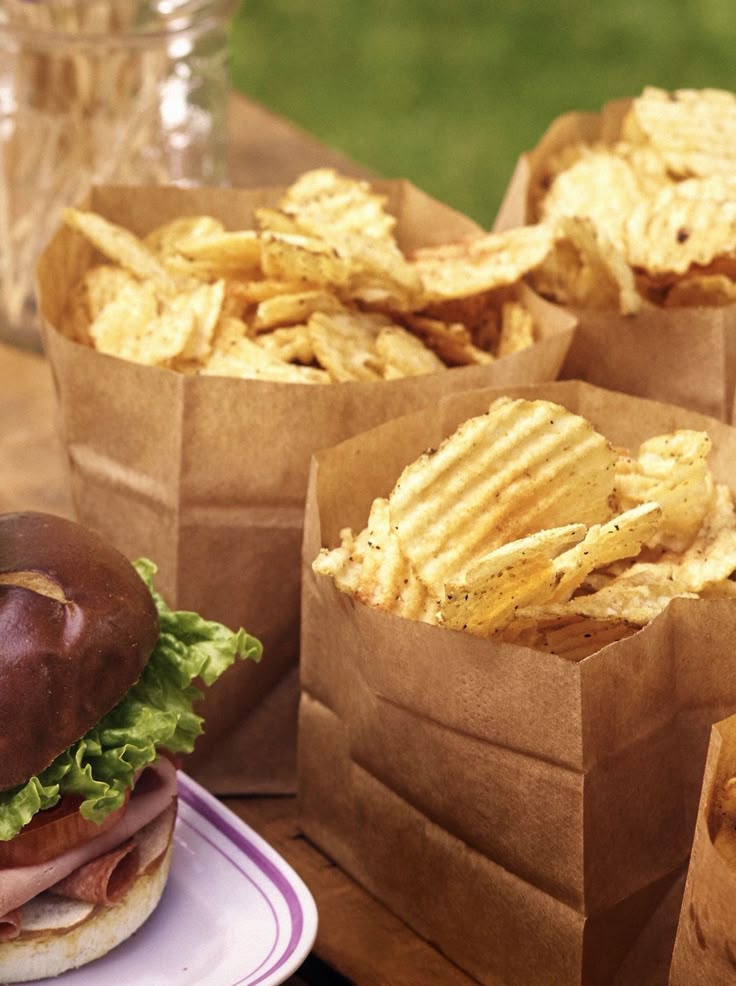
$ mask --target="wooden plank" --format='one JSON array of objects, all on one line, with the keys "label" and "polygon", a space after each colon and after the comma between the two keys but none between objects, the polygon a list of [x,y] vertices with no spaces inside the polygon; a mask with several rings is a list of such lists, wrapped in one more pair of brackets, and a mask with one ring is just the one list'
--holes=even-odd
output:
[{"label": "wooden plank", "polygon": [[314,952],[330,967],[357,984],[390,983],[395,986],[467,986],[475,982],[418,935],[340,869],[305,838],[300,830],[295,797],[243,797],[223,799],[230,808],[274,847],[302,878],[315,898],[319,914],[319,928]]},{"label": "wooden plank", "polygon": [[37,510],[72,516],[65,455],[56,428],[56,406],[50,368],[44,359],[36,354],[0,344],[0,463],[3,467],[0,482],[0,512],[24,509]]},{"label": "wooden plank", "polygon": [[288,184],[306,170],[330,165],[345,174],[357,177],[370,177],[368,169],[336,150],[325,145],[292,123],[237,93],[232,93],[230,104],[230,138],[229,163],[232,185],[250,187]]}]

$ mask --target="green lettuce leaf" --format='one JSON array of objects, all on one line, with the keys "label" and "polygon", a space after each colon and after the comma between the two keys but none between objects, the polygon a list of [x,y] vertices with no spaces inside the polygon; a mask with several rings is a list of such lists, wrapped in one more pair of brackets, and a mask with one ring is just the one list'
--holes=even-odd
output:
[{"label": "green lettuce leaf", "polygon": [[54,806],[67,793],[82,797],[80,812],[86,818],[101,822],[107,814],[121,806],[137,772],[155,759],[162,748],[175,753],[190,753],[202,728],[202,717],[193,711],[194,702],[203,696],[201,690],[192,683],[196,680],[209,687],[237,658],[259,661],[262,653],[261,643],[241,628],[236,632],[189,611],[172,611],[152,586],[156,567],[149,559],[141,559],[133,564],[152,594],[158,613],[161,631],[158,642],[139,680],[100,722],[55,759],[46,769],[18,787],[0,792],[0,842],[13,838],[39,810]]}]

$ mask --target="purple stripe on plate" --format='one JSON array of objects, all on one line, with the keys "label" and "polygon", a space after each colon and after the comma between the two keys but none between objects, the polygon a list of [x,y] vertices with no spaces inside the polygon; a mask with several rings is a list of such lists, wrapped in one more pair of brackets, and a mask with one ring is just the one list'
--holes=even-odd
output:
[{"label": "purple stripe on plate", "polygon": [[213,805],[206,797],[199,793],[192,780],[180,772],[178,779],[179,794],[182,800],[202,816],[227,838],[258,867],[282,895],[287,906],[291,921],[291,933],[288,944],[276,963],[264,974],[251,982],[253,986],[279,970],[291,957],[295,951],[303,932],[304,916],[300,900],[293,887],[283,872],[250,840],[240,827],[238,816],[231,816],[236,820],[236,824],[230,821],[231,812],[224,806],[215,801]]},{"label": "purple stripe on plate", "polygon": [[[270,913],[274,923],[274,938],[273,943],[266,957],[260,961],[257,966],[229,986],[238,986],[249,981],[252,983],[261,981],[249,979],[270,962],[272,956],[276,950],[280,931],[280,923],[273,902],[265,891],[266,882],[254,879],[241,861],[242,853],[236,858],[229,854],[222,845],[217,843],[196,824],[196,820],[206,821],[200,812],[193,810],[192,818],[185,818],[182,812],[179,816],[178,823],[191,829],[199,838],[230,863],[252,887],[254,891],[261,897]],[[257,878],[261,879],[263,875],[259,873]],[[268,970],[269,976],[272,970],[269,966]],[[237,848],[230,843],[233,849]]]}]

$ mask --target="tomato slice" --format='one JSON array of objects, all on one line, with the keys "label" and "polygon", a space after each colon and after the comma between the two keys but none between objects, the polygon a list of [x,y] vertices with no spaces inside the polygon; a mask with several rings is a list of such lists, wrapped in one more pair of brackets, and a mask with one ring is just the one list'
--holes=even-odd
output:
[{"label": "tomato slice", "polygon": [[53,807],[39,811],[14,839],[0,842],[0,867],[22,866],[46,861],[107,831],[114,826],[126,810],[128,798],[120,808],[110,813],[100,824],[86,819],[78,812],[83,798],[67,794]]}]

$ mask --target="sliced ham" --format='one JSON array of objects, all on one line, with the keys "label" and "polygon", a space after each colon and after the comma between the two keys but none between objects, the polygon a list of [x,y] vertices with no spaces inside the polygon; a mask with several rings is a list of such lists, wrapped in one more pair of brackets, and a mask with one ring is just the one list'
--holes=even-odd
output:
[{"label": "sliced ham", "polygon": [[0,942],[16,938],[20,934],[21,924],[21,914],[19,908],[9,912],[0,918]]},{"label": "sliced ham", "polygon": [[105,906],[111,906],[123,896],[135,879],[139,871],[139,855],[134,841],[131,839],[120,846],[84,864],[49,889],[54,894]]},{"label": "sliced ham", "polygon": [[167,758],[161,757],[146,769],[139,779],[122,816],[115,826],[89,841],[73,848],[44,863],[0,869],[0,925],[7,920],[9,915],[32,897],[58,884],[81,867],[121,846],[163,812],[172,802],[176,794],[176,768]]},{"label": "sliced ham", "polygon": [[172,803],[152,821],[135,833],[133,837],[117,848],[84,864],[47,891],[52,894],[90,903],[111,906],[120,900],[140,874],[155,870],[169,845],[176,817],[175,807]]}]

